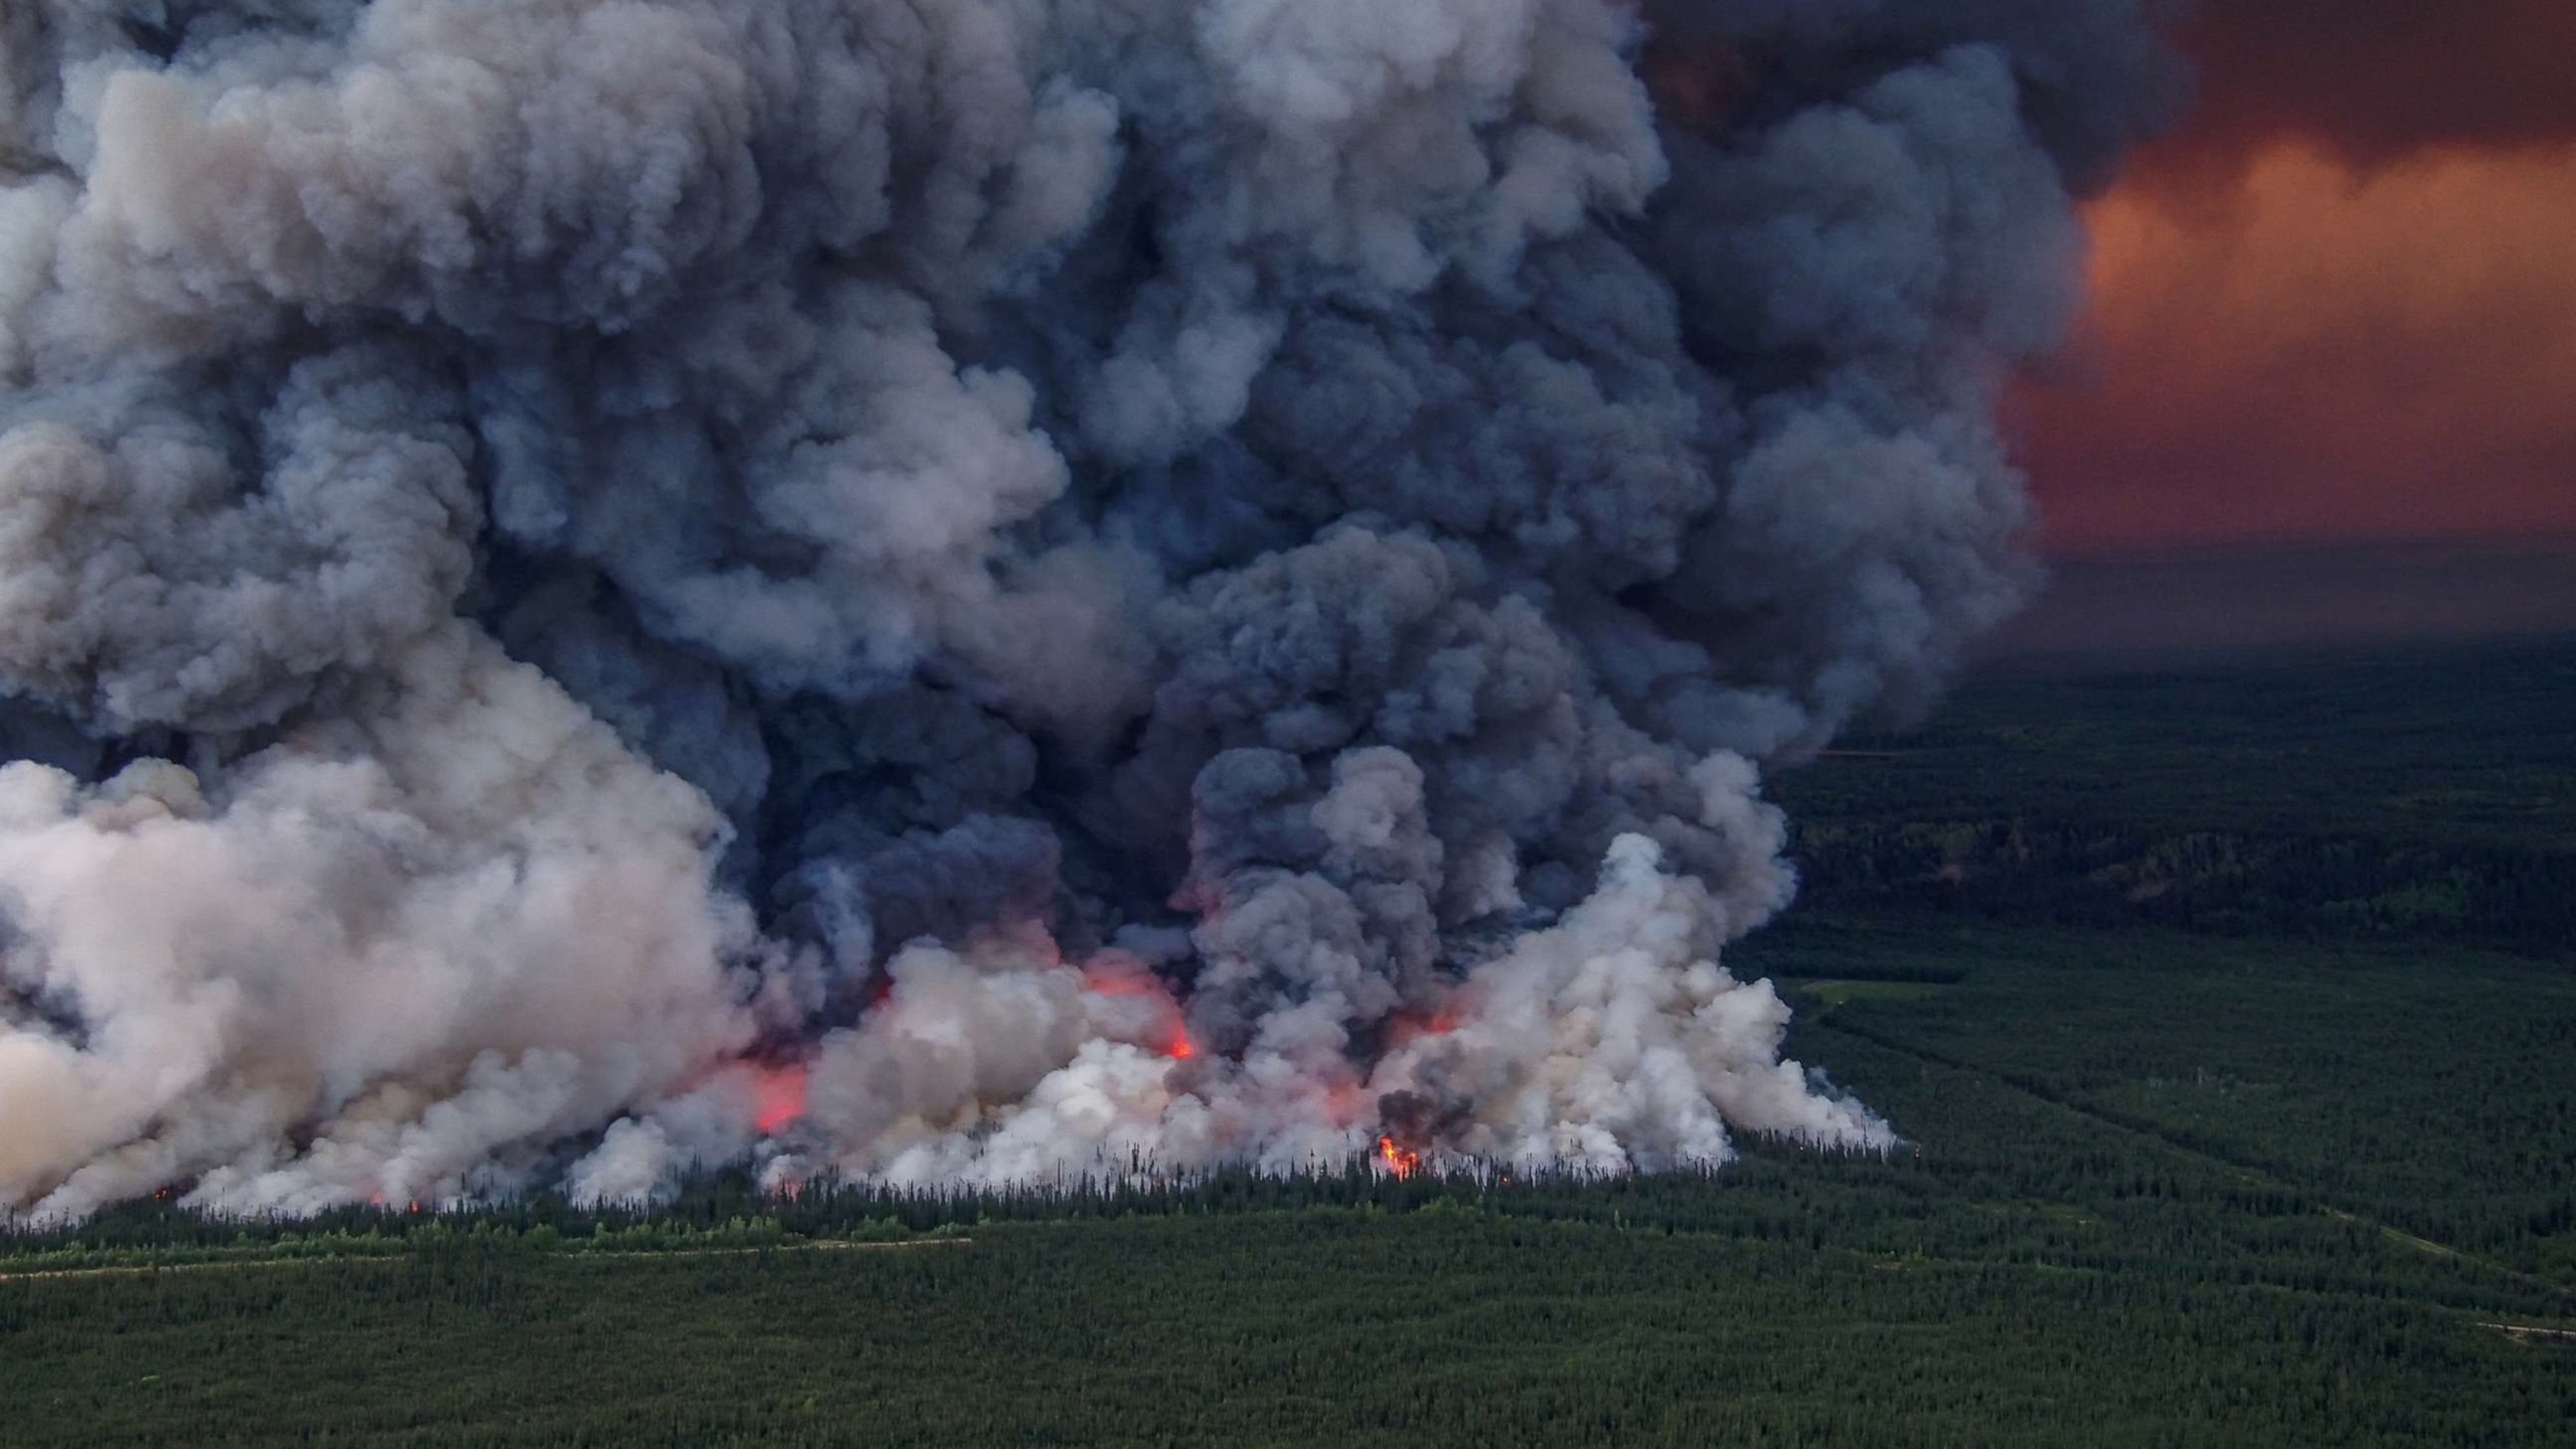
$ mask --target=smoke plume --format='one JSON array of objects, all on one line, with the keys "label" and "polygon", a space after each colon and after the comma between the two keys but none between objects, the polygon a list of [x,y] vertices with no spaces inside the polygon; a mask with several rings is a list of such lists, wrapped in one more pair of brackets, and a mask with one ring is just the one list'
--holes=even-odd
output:
[{"label": "smoke plume", "polygon": [[0,757],[0,1206],[58,1215],[165,1188],[228,1212],[455,1199],[559,1182],[585,1198],[649,1195],[692,1162],[936,1184],[1335,1158],[1372,1144],[1619,1169],[1723,1161],[1742,1131],[1883,1146],[1885,1124],[1779,1054],[1786,1008],[1720,958],[1793,894],[1760,768],[1814,751],[1861,712],[1921,708],[1961,649],[2022,597],[2024,497],[1988,414],[2010,365],[2055,340],[2076,301],[2082,242],[2072,204],[2172,99],[2171,65],[2131,0],[1655,0],[522,0],[20,0],[0,21]]}]

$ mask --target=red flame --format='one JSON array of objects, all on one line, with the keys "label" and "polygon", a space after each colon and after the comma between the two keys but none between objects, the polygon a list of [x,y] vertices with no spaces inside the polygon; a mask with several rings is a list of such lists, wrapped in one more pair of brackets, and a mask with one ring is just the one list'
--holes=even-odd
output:
[{"label": "red flame", "polygon": [[1446,1035],[1458,1029],[1463,1023],[1463,1015],[1455,1003],[1445,1003],[1430,1014],[1407,1010],[1395,1012],[1387,1020],[1387,1046],[1396,1048],[1423,1035]]},{"label": "red flame", "polygon": [[1378,1141],[1378,1153],[1385,1167],[1399,1179],[1409,1179],[1421,1167],[1421,1155],[1418,1151],[1401,1146],[1391,1136],[1381,1136]]},{"label": "red flame", "polygon": [[754,1128],[764,1135],[773,1135],[801,1118],[806,1110],[808,1071],[802,1064],[788,1064],[779,1066],[753,1067]]},{"label": "red flame", "polygon": [[[1198,1052],[1167,983],[1151,973],[1142,963],[1115,952],[1082,967],[1083,988],[1092,995],[1119,1000],[1147,1001],[1157,1004],[1167,1016],[1168,1032],[1161,1050],[1164,1055],[1179,1062],[1192,1059]],[[1161,1028],[1155,1024],[1131,1028],[1141,1033],[1159,1033]]]}]

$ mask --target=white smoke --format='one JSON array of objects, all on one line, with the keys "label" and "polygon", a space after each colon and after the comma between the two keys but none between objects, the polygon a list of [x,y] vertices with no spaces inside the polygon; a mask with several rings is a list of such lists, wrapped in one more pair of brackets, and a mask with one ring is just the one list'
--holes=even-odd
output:
[{"label": "white smoke", "polygon": [[425,639],[340,714],[203,778],[171,761],[141,760],[94,788],[32,761],[0,766],[0,863],[14,935],[0,967],[15,999],[58,1014],[14,1021],[0,1040],[0,1196],[72,1212],[200,1174],[203,1200],[233,1209],[303,1208],[372,1196],[431,1199],[509,1183],[514,1159],[670,1089],[754,1040],[751,914],[712,888],[708,843],[724,827],[700,793],[640,761],[550,681],[459,624]]},{"label": "white smoke", "polygon": [[[554,1183],[587,1200],[650,1195],[693,1164],[940,1184],[1332,1161],[1376,1143],[1610,1169],[1724,1161],[1742,1131],[1875,1148],[1889,1128],[1779,1055],[1786,1007],[1720,962],[1793,891],[1759,765],[1811,751],[1868,708],[1920,708],[1964,643],[2017,604],[2026,506],[1988,414],[2000,376],[2064,326],[2081,260],[2072,201],[2162,104],[2170,67],[2129,0],[1646,4],[1609,0],[529,0],[26,0],[0,11],[0,760],[0,1209],[69,1216],[164,1187],[228,1212],[472,1198]],[[1646,72],[1740,76],[1739,105],[1659,111]]]}]

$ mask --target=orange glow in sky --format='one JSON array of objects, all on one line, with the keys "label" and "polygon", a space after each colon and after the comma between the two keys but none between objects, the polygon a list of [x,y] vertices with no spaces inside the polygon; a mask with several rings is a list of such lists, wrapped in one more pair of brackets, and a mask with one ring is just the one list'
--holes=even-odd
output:
[{"label": "orange glow in sky", "polygon": [[2084,337],[2057,376],[2023,387],[2016,403],[2051,548],[2068,552],[2226,540],[2367,538],[2576,530],[2576,149],[2553,156],[2428,155],[2367,178],[2316,152],[2287,143],[2257,158],[2234,196],[2183,200],[2122,190],[2093,205],[2095,306]]},{"label": "orange glow in sky", "polygon": [[754,1086],[754,1127],[764,1135],[775,1134],[802,1117],[806,1108],[808,1072],[801,1063],[758,1068]]},{"label": "orange glow in sky", "polygon": [[[2045,518],[2043,542],[2053,552],[2078,554],[2234,542],[2329,541],[2576,533],[2576,83],[2542,84],[2543,71],[2564,64],[2562,51],[2541,42],[2576,33],[2576,5],[2471,4],[2439,16],[2375,0],[2350,12],[2307,2],[2265,11],[2217,9],[2193,37],[2210,93],[2197,119],[2145,154],[2131,179],[2089,206],[2094,304],[2079,341],[2018,386],[2007,410]],[[2555,53],[2563,59],[2507,68],[2495,57]],[[2418,74],[2419,84],[2392,90],[2386,75]]]}]

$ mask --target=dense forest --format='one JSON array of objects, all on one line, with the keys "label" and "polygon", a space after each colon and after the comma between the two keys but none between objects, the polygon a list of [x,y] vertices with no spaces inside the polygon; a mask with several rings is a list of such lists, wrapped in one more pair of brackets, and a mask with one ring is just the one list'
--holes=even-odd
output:
[{"label": "dense forest", "polygon": [[2413,1297],[2161,1273],[1865,1253],[1844,1247],[1527,1219],[1460,1206],[1387,1217],[1341,1208],[980,1226],[966,1242],[905,1250],[548,1259],[456,1244],[387,1261],[239,1273],[14,1284],[0,1315],[12,1344],[0,1413],[14,1442],[508,1444],[1666,1444],[2324,1445],[2561,1443],[2576,1404],[2566,1350],[2523,1343]]},{"label": "dense forest", "polygon": [[1920,732],[1862,738],[1784,780],[1810,911],[1912,912],[2097,926],[2149,924],[2223,933],[2475,941],[2549,953],[2576,941],[2576,646],[2527,645],[2095,678],[2005,677],[1968,692]]},{"label": "dense forest", "polygon": [[[166,1203],[131,1203],[85,1223],[0,1234],[0,1445],[1010,1444],[2545,1445],[2576,1443],[2576,967],[2559,917],[2576,893],[2546,884],[2568,861],[2576,651],[2527,651],[2298,670],[1982,687],[1930,729],[1796,779],[1809,906],[1738,949],[1733,969],[1776,979],[1800,1006],[1790,1051],[1891,1118],[1906,1142],[1890,1155],[1834,1156],[1758,1139],[1716,1172],[1590,1178],[1433,1161],[1406,1177],[1360,1161],[1291,1176],[1107,1177],[1010,1193],[939,1195],[822,1182],[789,1199],[710,1173],[658,1208],[587,1211],[545,1196],[457,1211],[358,1209],[296,1222],[209,1221]],[[2429,888],[2413,862],[2459,881],[2463,911],[2334,908]],[[1986,851],[1977,841],[2046,839],[2087,819],[2100,857]],[[1935,841],[1937,890],[1861,839]],[[2143,895],[2109,860],[2170,870],[2166,891]],[[2345,879],[2305,861],[2391,862]]]}]

